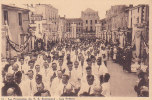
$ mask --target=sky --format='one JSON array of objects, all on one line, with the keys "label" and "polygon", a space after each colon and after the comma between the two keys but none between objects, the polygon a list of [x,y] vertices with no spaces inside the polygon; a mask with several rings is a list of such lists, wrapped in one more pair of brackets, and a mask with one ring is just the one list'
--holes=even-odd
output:
[{"label": "sky", "polygon": [[[96,11],[98,11],[98,12],[100,19],[106,18],[105,17],[107,9],[108,10],[112,7],[110,6],[117,5],[125,5],[129,6],[129,4],[133,4],[135,6],[142,3],[147,3],[147,4],[150,2],[141,2],[141,0],[135,0],[137,1],[133,0],[51,0],[50,2],[54,7],[58,9],[59,15],[62,16],[66,15],[66,18],[77,18],[81,17],[81,11],[83,11],[88,8],[90,8]],[[128,1],[126,2],[123,1]]]},{"label": "sky", "polygon": [[135,6],[139,4],[150,4],[152,0],[36,0],[36,2],[35,2],[31,0],[27,1],[29,0],[22,0],[26,2],[20,2],[20,0],[14,0],[10,3],[21,4],[22,3],[26,4],[26,3],[30,4],[34,3],[32,4],[53,4],[51,5],[58,9],[58,13],[62,18],[65,14],[66,16],[66,18],[80,18],[81,16],[81,11],[83,11],[88,8],[90,8],[96,11],[98,11],[98,12],[100,19],[102,19],[106,17],[105,14],[106,16],[106,11],[110,9],[112,7],[110,6],[119,5],[125,5],[129,6],[129,4],[133,4]]}]

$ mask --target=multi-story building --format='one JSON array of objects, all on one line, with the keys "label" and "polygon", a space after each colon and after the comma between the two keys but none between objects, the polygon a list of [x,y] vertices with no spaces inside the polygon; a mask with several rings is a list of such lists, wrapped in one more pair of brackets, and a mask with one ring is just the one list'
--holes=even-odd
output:
[{"label": "multi-story building", "polygon": [[128,11],[125,9],[128,8],[126,5],[115,5],[117,6],[113,6],[109,9],[111,10],[106,11],[107,26],[106,29],[109,30],[113,31],[114,30],[118,30],[120,27],[121,29],[124,28],[128,26]]},{"label": "multi-story building", "polygon": [[[15,44],[22,45],[26,40],[28,35],[28,31],[29,27],[28,28],[29,22],[29,10],[27,9],[21,8],[14,5],[8,5],[2,4],[2,24],[6,29],[7,30],[2,30],[2,57],[6,58],[7,57],[11,57],[17,55],[16,49],[18,48],[14,47],[7,42],[9,42],[6,38],[6,34],[10,35],[9,36],[9,39]],[[31,47],[32,46],[29,46],[29,50]],[[8,24],[8,28],[7,26]]]},{"label": "multi-story building", "polygon": [[59,26],[62,33],[66,33],[66,19],[64,14],[64,17],[59,17]]},{"label": "multi-story building", "polygon": [[58,28],[58,16],[59,18],[58,13],[58,9],[54,8],[51,4],[37,4],[35,7],[35,12],[33,13],[37,14],[41,14],[43,17],[42,23],[44,32],[45,30],[49,30],[49,32],[53,33],[57,32]]},{"label": "multi-story building", "polygon": [[58,26],[59,24],[58,29],[59,37],[60,39],[64,38],[64,36],[66,32],[66,19],[64,14],[64,17],[59,17],[59,22]]},{"label": "multi-story building", "polygon": [[[131,28],[133,32],[133,35],[136,35],[134,34],[136,30],[137,24],[144,24],[144,27],[149,25],[149,6],[147,5],[139,5],[134,7],[132,6],[128,9],[129,11],[129,17],[128,24],[129,22],[128,27],[129,28]],[[148,36],[147,35],[149,34],[145,35],[147,34],[142,34],[145,36],[147,42],[148,40]]]},{"label": "multi-story building", "polygon": [[72,24],[76,24],[76,31],[77,35],[84,33],[83,32],[83,20],[80,18],[67,18],[66,21],[66,32],[71,33],[72,31]]},{"label": "multi-story building", "polygon": [[40,14],[32,14],[31,17],[31,21],[30,26],[32,27],[35,34],[33,34],[37,37],[35,38],[43,38],[43,29],[42,22],[43,16]]},{"label": "multi-story building", "polygon": [[98,22],[101,24],[101,31],[106,30],[106,18],[102,19]]},{"label": "multi-story building", "polygon": [[95,11],[89,8],[85,9],[87,10],[81,12],[81,18],[83,21],[83,29],[85,33],[93,33],[91,32],[95,33],[95,23],[96,25],[99,21],[98,11]]},{"label": "multi-story building", "polygon": [[129,21],[128,27],[132,29],[132,45],[135,45],[136,49],[136,56],[139,57],[143,58],[144,60],[147,58],[144,58],[146,54],[144,54],[146,48],[149,48],[149,44],[148,46],[149,42],[149,6],[147,5],[138,5],[133,7],[133,5],[130,5],[129,9],[127,9],[129,12],[129,18],[128,23]]},{"label": "multi-story building", "polygon": [[109,39],[113,41],[113,42],[117,42],[119,41],[121,45],[120,45],[121,47],[123,43],[124,45],[123,41],[126,39],[124,39],[124,35],[119,35],[121,34],[120,31],[121,30],[127,29],[128,23],[128,19],[129,13],[127,9],[128,9],[128,6],[124,5],[114,5],[116,6],[111,6],[110,10],[106,11],[106,24],[107,22],[106,27],[107,33],[106,31],[107,36],[105,37],[108,37],[108,41]]}]

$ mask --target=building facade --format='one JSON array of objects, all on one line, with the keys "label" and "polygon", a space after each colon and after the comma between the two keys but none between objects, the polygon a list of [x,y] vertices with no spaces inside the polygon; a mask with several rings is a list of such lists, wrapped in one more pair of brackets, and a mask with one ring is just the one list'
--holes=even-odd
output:
[{"label": "building facade", "polygon": [[[6,30],[2,30],[2,57],[6,58],[8,57],[12,57],[17,55],[16,49],[18,48],[14,47],[10,47],[12,46],[9,44],[7,39],[6,38],[6,34],[8,34],[10,40],[15,44],[19,46],[23,44],[26,40],[27,38],[26,36],[28,35],[29,23],[29,11],[28,9],[20,8],[14,5],[8,5],[2,4],[2,26],[4,26]],[[30,50],[30,45],[29,48]],[[7,26],[8,24],[8,28]]]},{"label": "building facade", "polygon": [[[133,54],[135,58],[136,57],[137,57],[141,59],[148,59],[148,57],[146,57],[146,56],[148,52],[146,54],[147,49],[148,51],[149,45],[149,6],[147,5],[138,5],[136,6],[130,6],[129,10],[128,8],[129,14],[129,22],[128,27],[132,29],[132,45],[135,46],[135,54]],[[144,62],[146,62],[145,60]],[[148,63],[147,64],[148,66]]]},{"label": "building facade", "polygon": [[43,29],[42,22],[43,16],[40,14],[32,14],[31,17],[31,21],[30,25],[33,29],[35,34],[33,34],[37,37],[35,38],[43,38]]},{"label": "building facade", "polygon": [[66,21],[66,31],[67,33],[71,33],[72,31],[72,24],[76,24],[76,32],[77,36],[78,36],[83,33],[83,20],[80,18],[67,18]]},{"label": "building facade", "polygon": [[[137,28],[137,24],[144,24],[144,27],[147,28],[148,28],[149,24],[149,6],[147,5],[140,5],[133,7],[133,6],[128,9],[129,13],[128,28],[131,28],[133,32],[133,36],[136,35],[134,34]],[[147,34],[142,34],[145,35],[146,41],[148,41],[149,37],[148,39],[148,34],[146,35]]]},{"label": "building facade", "polygon": [[[128,24],[129,14],[128,10],[127,10],[129,7],[125,5],[114,5],[116,6],[111,6],[111,8],[107,11],[106,12],[106,24],[107,22],[106,27],[107,32],[104,32],[104,34],[106,33],[107,35],[106,36],[108,39],[108,41],[112,41],[114,43],[119,42],[117,41],[122,42],[121,40],[123,40],[124,42],[125,38],[124,40],[124,35],[121,35],[122,32],[119,31],[124,30],[128,28]],[[122,45],[124,43],[120,43],[122,47]]]},{"label": "building facade", "polygon": [[53,32],[51,33],[57,32],[58,28],[58,16],[59,18],[58,13],[58,9],[54,8],[52,5],[48,4],[37,4],[35,7],[35,12],[33,13],[38,14],[39,14],[43,16],[43,21],[42,19],[43,23],[42,22],[43,26],[43,30],[49,30],[49,32]]},{"label": "building facade", "polygon": [[113,30],[118,30],[118,28],[122,29],[128,26],[128,17],[129,13],[128,15],[129,12],[125,9],[128,8],[126,5],[115,5],[117,6],[113,6],[109,9],[111,10],[106,11],[107,26],[106,29],[108,30],[115,31]]},{"label": "building facade", "polygon": [[86,10],[81,12],[81,18],[83,21],[83,29],[85,33],[93,33],[91,32],[95,33],[95,23],[96,25],[99,21],[98,11],[95,11],[89,8],[87,9]]},{"label": "building facade", "polygon": [[63,38],[64,38],[64,36],[66,33],[66,20],[65,16],[63,17],[59,17],[59,29],[58,27],[59,33],[58,31],[60,39]]},{"label": "building facade", "polygon": [[106,26],[107,22],[106,24],[106,18],[99,20],[99,22],[101,25],[101,31],[106,30]]}]

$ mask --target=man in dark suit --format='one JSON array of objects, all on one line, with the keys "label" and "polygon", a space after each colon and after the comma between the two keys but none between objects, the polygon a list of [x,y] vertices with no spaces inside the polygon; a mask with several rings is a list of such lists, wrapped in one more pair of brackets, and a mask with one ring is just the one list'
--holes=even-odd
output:
[{"label": "man in dark suit", "polygon": [[13,90],[14,95],[18,96],[22,96],[22,93],[20,87],[14,82],[14,78],[13,74],[8,73],[6,76],[6,79],[5,84],[2,88],[2,96],[8,96],[7,93],[8,90],[12,90],[11,91]]}]

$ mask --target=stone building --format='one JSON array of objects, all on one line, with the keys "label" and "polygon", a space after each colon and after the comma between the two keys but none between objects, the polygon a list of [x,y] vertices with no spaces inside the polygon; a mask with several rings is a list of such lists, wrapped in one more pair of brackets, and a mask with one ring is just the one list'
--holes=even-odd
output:
[{"label": "stone building", "polygon": [[[110,37],[113,43],[115,43],[117,41],[123,40],[124,42],[125,38],[124,40],[124,35],[121,35],[122,31],[121,33],[120,30],[124,30],[127,29],[128,25],[128,19],[129,13],[127,9],[128,9],[128,6],[124,5],[114,5],[116,6],[111,6],[110,10],[106,11],[106,24],[107,22],[106,26],[106,30],[109,31],[109,32],[107,32],[109,37],[108,38]],[[122,47],[122,45],[124,43],[120,43]],[[110,32],[110,34],[108,33]]]},{"label": "stone building", "polygon": [[81,18],[83,21],[83,29],[85,33],[95,33],[95,23],[96,25],[99,21],[99,18],[98,11],[95,11],[89,8],[85,9],[87,10],[81,12]]},{"label": "stone building", "polygon": [[43,34],[42,29],[43,31],[42,22],[43,16],[40,14],[34,14],[32,15],[31,16],[31,21],[30,25],[33,29],[35,32],[34,33],[36,34],[33,34],[37,37],[35,38],[42,38],[43,36],[42,32]]},{"label": "stone building", "polygon": [[[17,54],[16,48],[17,50],[17,48],[12,45],[9,45],[9,44],[6,38],[6,35],[8,32],[9,38],[13,43],[14,44],[18,45],[19,46],[26,41],[27,37],[25,36],[28,36],[29,22],[29,10],[27,9],[18,7],[14,5],[8,5],[2,4],[2,28],[3,26],[2,31],[2,58],[6,58],[16,56]],[[31,47],[32,46],[28,46],[29,51]],[[8,28],[7,26],[8,24]],[[13,47],[15,48],[12,48]]]},{"label": "stone building", "polygon": [[43,27],[42,29],[43,33],[47,33],[44,35],[47,36],[47,39],[51,39],[51,40],[55,41],[59,38],[58,35],[59,37],[58,32],[58,28],[59,20],[58,9],[57,9],[50,4],[36,4],[35,6],[35,10],[34,14],[38,14],[42,15],[43,19],[42,20],[42,27]]},{"label": "stone building", "polygon": [[106,24],[106,18],[99,20],[99,22],[101,25],[101,31],[106,30],[106,26],[107,22]]},{"label": "stone building", "polygon": [[72,31],[72,24],[76,24],[76,30],[77,36],[78,36],[83,33],[83,20],[80,18],[67,18],[66,21],[66,31],[67,33],[71,33]]},{"label": "stone building", "polygon": [[58,13],[58,9],[54,8],[51,4],[37,4],[35,7],[35,12],[33,13],[37,14],[41,14],[43,17],[43,21],[42,19],[43,23],[42,22],[43,25],[43,30],[49,30],[49,32],[57,32],[58,28],[58,16],[59,18]]},{"label": "stone building", "polygon": [[135,58],[135,56],[141,59],[145,59],[144,60],[147,58],[148,60],[148,57],[145,56],[148,54],[148,51],[147,51],[149,47],[149,6],[147,5],[138,5],[136,6],[130,5],[129,10],[128,8],[129,14],[129,19],[128,23],[129,21],[128,27],[132,29],[132,45],[135,46],[135,54],[133,54],[134,56]]},{"label": "stone building", "polygon": [[128,15],[129,15],[127,10],[125,9],[128,8],[126,5],[115,5],[117,6],[113,6],[109,9],[111,10],[106,11],[107,25],[106,29],[109,30],[113,31],[114,30],[118,30],[119,27],[121,29],[128,26]]},{"label": "stone building", "polygon": [[64,34],[66,34],[66,20],[65,16],[63,17],[59,17],[59,25],[58,28],[59,26],[58,30],[59,36],[60,39],[64,38]]}]

